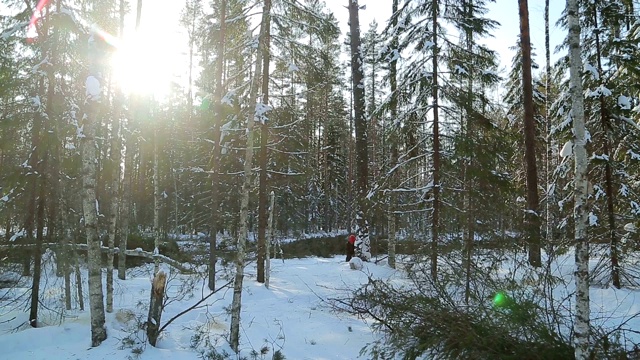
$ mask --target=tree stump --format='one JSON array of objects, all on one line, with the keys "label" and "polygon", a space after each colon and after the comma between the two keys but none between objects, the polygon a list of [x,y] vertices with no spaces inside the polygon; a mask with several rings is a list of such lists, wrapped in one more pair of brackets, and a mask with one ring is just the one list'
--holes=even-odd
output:
[{"label": "tree stump", "polygon": [[149,311],[146,329],[148,338],[151,345],[155,347],[159,334],[160,325],[166,282],[166,275],[163,271],[159,271],[153,279],[150,300]]}]

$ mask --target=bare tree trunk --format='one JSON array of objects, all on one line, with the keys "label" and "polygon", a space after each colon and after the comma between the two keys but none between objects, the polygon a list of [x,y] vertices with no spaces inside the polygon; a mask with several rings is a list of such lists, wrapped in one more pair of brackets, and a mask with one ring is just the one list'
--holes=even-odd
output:
[{"label": "bare tree trunk", "polygon": [[349,20],[350,28],[351,68],[353,83],[354,112],[355,116],[356,155],[357,169],[357,200],[358,208],[356,212],[356,219],[357,223],[356,230],[357,234],[356,247],[356,255],[366,261],[370,260],[371,254],[368,219],[369,213],[367,196],[368,182],[368,159],[367,136],[367,127],[365,107],[365,86],[364,81],[362,48],[361,43],[359,19],[359,6],[357,0],[349,0]]},{"label": "bare tree trunk", "polygon": [[[122,209],[120,212],[120,237],[119,248],[120,250],[118,260],[118,277],[122,280],[126,280],[126,256],[125,251],[127,247],[129,232],[129,222],[132,211],[132,206],[133,202],[131,198],[134,181],[134,154],[133,156],[134,138],[133,130],[130,119],[128,123],[128,129],[129,133],[125,135],[125,126],[122,127],[122,132],[126,143],[125,164],[123,174],[124,182],[122,188]],[[137,0],[137,6],[135,30],[137,33],[140,25],[142,6],[142,0]],[[123,0],[120,0],[120,25],[122,32],[124,28],[123,22],[125,14]],[[138,107],[137,99],[135,96],[130,103],[135,115]]]},{"label": "bare tree trunk", "polygon": [[268,290],[269,287],[270,271],[270,248],[273,241],[273,220],[275,209],[274,211],[275,199],[275,195],[274,191],[271,191],[270,196],[270,203],[267,234],[267,239],[265,249],[265,256],[266,260],[265,265],[265,286]]},{"label": "bare tree trunk", "polygon": [[574,340],[576,360],[585,360],[590,358],[589,351],[590,327],[589,264],[589,241],[587,235],[587,226],[588,216],[587,201],[588,197],[587,188],[587,166],[588,162],[585,148],[586,142],[585,136],[586,130],[584,119],[583,89],[581,79],[582,66],[580,36],[579,10],[577,0],[567,0],[567,10],[569,33],[568,37],[569,49],[570,77],[570,92],[572,104],[571,114],[573,121],[573,127],[574,141],[573,150],[575,162],[574,173],[574,227],[575,263],[576,269],[575,274],[576,290],[575,301]]},{"label": "bare tree trunk", "polygon": [[[397,217],[395,213],[396,207],[396,198],[393,192],[398,183],[399,176],[397,167],[398,163],[398,150],[397,137],[394,136],[391,142],[391,156],[390,163],[394,168],[390,181],[390,190],[388,200],[389,205],[388,212],[388,263],[391,268],[396,268],[396,245]],[[397,63],[397,57],[391,54],[392,58],[390,65],[389,75],[391,95],[390,105],[391,119],[391,123],[395,125],[391,130],[391,134],[395,134],[400,130],[395,127],[398,115]],[[398,37],[395,30],[391,48],[392,52],[400,51]],[[393,0],[392,5],[392,14],[397,13],[399,0]],[[394,15],[391,22],[394,29],[398,26],[398,18]]]},{"label": "bare tree trunk", "polygon": [[[36,218],[36,211],[41,210],[37,206],[38,191],[37,193],[39,178],[45,175],[39,163],[40,157],[44,152],[40,150],[44,146],[41,134],[44,120],[40,108],[35,110],[34,123],[32,131],[32,141],[31,145],[32,149],[28,162],[33,174],[29,176],[28,188],[31,195],[28,202],[27,217],[25,223],[26,240],[28,244],[34,243],[33,233],[34,231],[34,222]],[[38,237],[35,238],[35,249],[33,253],[34,265],[34,270],[33,274],[29,320],[31,326],[36,327],[39,298],[39,290],[42,250],[42,238],[38,243]],[[25,252],[25,259],[23,265],[23,275],[29,275],[31,259],[26,255],[30,252]],[[44,85],[41,78],[38,83],[38,97]],[[43,195],[41,190],[39,196]]]},{"label": "bare tree trunk", "polygon": [[524,127],[525,149],[526,175],[527,197],[527,210],[525,214],[527,230],[527,235],[529,250],[529,262],[531,266],[537,267],[541,266],[540,224],[539,205],[537,174],[537,169],[535,151],[536,144],[535,137],[535,124],[533,102],[533,87],[531,69],[531,49],[529,27],[529,23],[528,4],[527,0],[519,0],[520,28],[520,38],[522,54],[523,99],[524,109]]},{"label": "bare tree trunk", "polygon": [[[74,250],[69,253],[72,254],[72,259],[74,262],[74,267],[76,286],[76,290],[78,298],[79,308],[82,311],[84,311],[84,297],[82,285],[82,278],[80,270],[79,259],[76,251]],[[73,240],[73,246],[75,250],[76,238],[74,235]]]},{"label": "bare tree trunk", "polygon": [[[116,91],[116,99],[113,105],[115,112],[112,124],[111,145],[111,153],[110,157],[111,165],[110,182],[108,189],[111,199],[109,215],[108,238],[108,246],[111,251],[107,255],[107,263],[106,288],[107,292],[106,301],[106,311],[110,313],[113,311],[113,289],[114,255],[113,250],[115,245],[117,230],[117,222],[120,206],[120,179],[121,149],[121,121],[123,98],[122,92],[118,88]],[[124,1],[120,0],[120,23],[119,34],[121,39],[123,38],[124,18]]]},{"label": "bare tree trunk", "polygon": [[218,55],[216,59],[215,92],[214,96],[216,104],[216,118],[214,122],[214,137],[215,145],[213,151],[213,165],[211,174],[212,188],[212,201],[210,239],[210,246],[208,280],[208,286],[211,291],[215,291],[216,246],[218,227],[218,223],[220,216],[220,199],[219,195],[220,181],[219,173],[220,169],[221,141],[221,126],[224,119],[222,99],[224,63],[226,20],[226,0],[220,0],[220,37],[218,40],[217,49]]},{"label": "bare tree trunk", "polygon": [[122,280],[126,280],[126,257],[125,250],[127,249],[127,245],[129,233],[129,222],[131,211],[131,196],[133,164],[133,134],[124,134],[124,128],[123,126],[122,131],[126,139],[125,165],[123,171],[123,182],[121,190],[122,194],[121,198],[122,202],[119,212],[120,220],[120,228],[118,262],[118,278]]},{"label": "bare tree trunk", "polygon": [[241,300],[245,260],[245,246],[248,234],[248,214],[249,196],[251,184],[253,153],[253,132],[254,122],[259,120],[257,116],[257,94],[259,81],[261,77],[263,49],[265,45],[265,37],[268,17],[270,12],[271,0],[265,0],[264,4],[258,44],[255,69],[254,75],[251,81],[250,100],[251,111],[247,119],[247,132],[246,130],[247,141],[244,165],[244,180],[242,189],[242,193],[240,215],[240,232],[237,244],[237,254],[235,262],[236,268],[236,272],[234,282],[234,291],[231,309],[230,344],[233,351],[239,353],[239,340]]},{"label": "bare tree trunk", "polygon": [[[464,160],[464,185],[465,189],[464,194],[464,207],[466,215],[466,232],[464,262],[465,276],[465,302],[467,305],[471,295],[471,283],[473,274],[472,269],[472,262],[475,237],[475,223],[474,202],[473,195],[475,187],[474,177],[471,175],[474,164],[475,151],[471,151],[468,155],[468,159]],[[474,125],[472,118],[472,111],[474,104],[473,87],[474,69],[470,67],[469,71],[467,87],[467,100],[466,121],[463,126],[466,132],[466,137],[472,141],[473,137],[478,130]],[[471,29],[467,28],[465,32],[466,40],[465,38],[467,52],[472,55],[473,47],[473,34]],[[467,0],[464,4],[467,18],[472,18],[473,14],[473,0]]]},{"label": "bare tree trunk", "polygon": [[[599,99],[601,123],[603,136],[603,155],[606,156],[605,171],[605,189],[607,204],[607,216],[609,224],[610,257],[612,285],[619,289],[621,288],[620,277],[620,268],[618,259],[619,251],[618,240],[616,235],[615,214],[614,204],[616,194],[613,188],[613,176],[610,162],[611,158],[610,133],[611,126],[604,96],[600,95]],[[604,86],[604,74],[601,56],[601,44],[598,32],[594,32],[596,43],[596,52],[598,71]],[[598,28],[599,25],[597,11],[597,2],[596,0],[593,15],[594,27]]]},{"label": "bare tree trunk", "polygon": [[439,0],[432,0],[432,41],[434,45],[432,47],[433,54],[432,55],[432,76],[433,84],[432,88],[433,106],[433,207],[432,230],[431,255],[431,278],[437,280],[438,243],[439,239],[440,219],[440,149],[439,126],[439,105],[438,72],[439,53],[438,42],[438,33],[437,29],[438,25]]},{"label": "bare tree trunk", "polygon": [[[116,111],[115,117],[112,125],[113,131],[111,135],[111,155],[110,157],[112,170],[109,189],[111,199],[109,217],[108,240],[108,246],[110,250],[114,249],[117,229],[117,219],[120,201],[119,195],[121,151],[120,140],[120,112]],[[107,292],[106,303],[106,312],[113,312],[113,291],[114,253],[111,251],[107,255],[107,261],[106,288]],[[119,101],[113,106],[117,108],[121,105]],[[116,97],[120,98],[119,93]]]},{"label": "bare tree trunk", "polygon": [[546,63],[545,74],[546,77],[545,82],[545,135],[547,139],[546,144],[546,187],[547,191],[546,212],[546,240],[547,244],[553,244],[555,228],[555,220],[552,207],[552,204],[555,204],[555,191],[552,187],[552,182],[551,173],[552,163],[551,128],[551,119],[550,108],[553,102],[550,100],[551,84],[551,71],[550,48],[550,33],[549,10],[549,0],[545,0],[545,8],[544,12],[545,26],[545,59]]},{"label": "bare tree trunk", "polygon": [[[154,141],[153,168],[153,180],[154,202],[153,230],[154,238],[154,254],[160,254],[159,245],[160,247],[160,232],[159,221],[161,202],[161,195],[159,189],[159,174],[158,151],[158,131],[156,127],[154,130]],[[156,257],[154,261],[154,274],[157,274],[159,270],[159,261]]]},{"label": "bare tree trunk", "polygon": [[[267,148],[269,133],[269,126],[266,118],[266,114],[262,114],[261,125],[261,139],[259,159],[260,166],[259,183],[258,240],[257,245],[257,282],[265,283],[265,239],[267,223],[267,173],[268,155]],[[268,106],[269,102],[269,93],[270,41],[270,13],[265,18],[266,26],[263,51],[262,90],[263,97],[262,102],[263,106]],[[271,0],[265,0],[265,9],[268,5],[268,12],[270,12]]]},{"label": "bare tree trunk", "polygon": [[[37,327],[37,315],[38,309],[42,259],[42,250],[44,226],[44,213],[46,193],[46,182],[45,178],[42,178],[38,197],[37,220],[37,231],[35,244],[33,276],[30,312],[30,325],[33,327]],[[41,176],[45,176],[46,170],[46,161],[47,156],[45,154],[45,159],[41,165]]]},{"label": "bare tree trunk", "polygon": [[[102,285],[100,240],[98,234],[97,210],[98,204],[96,194],[96,173],[97,175],[95,129],[97,122],[97,115],[101,92],[101,85],[95,71],[95,58],[89,65],[92,70],[86,80],[86,112],[83,124],[82,152],[83,204],[84,223],[88,247],[87,253],[89,273],[89,285],[92,340],[92,346],[99,346],[107,337],[105,326],[104,299]],[[91,57],[96,57],[95,41],[93,33],[89,39],[89,51]]]},{"label": "bare tree trunk", "polygon": [[137,32],[139,28],[141,20],[142,1],[143,0],[138,0],[137,2],[136,21],[135,27],[136,31]]},{"label": "bare tree trunk", "polygon": [[[62,220],[63,227],[62,242],[62,248],[61,253],[64,254],[63,265],[64,286],[65,308],[67,310],[71,310],[71,289],[70,266],[70,260],[71,256],[69,247],[70,237],[71,232],[66,224],[66,220]],[[63,218],[65,218],[67,214],[63,214]]]}]

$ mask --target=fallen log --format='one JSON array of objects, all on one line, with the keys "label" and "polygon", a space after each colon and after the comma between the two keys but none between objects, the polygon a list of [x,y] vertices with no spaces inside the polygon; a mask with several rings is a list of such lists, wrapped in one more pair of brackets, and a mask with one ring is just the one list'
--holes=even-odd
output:
[{"label": "fallen log", "polygon": [[[171,266],[183,273],[193,273],[195,270],[171,258],[161,254],[155,254],[151,252],[145,251],[140,248],[136,249],[129,249],[125,250],[125,255],[129,256],[146,258],[152,260],[158,260]],[[72,244],[63,245],[56,243],[47,243],[42,244],[43,248],[55,250],[62,247],[66,247],[70,249],[86,251],[88,247],[87,244]],[[0,250],[27,249],[35,248],[35,244],[14,244],[10,245],[0,245]],[[105,246],[101,246],[101,251],[104,253],[109,253],[110,251],[114,254],[120,253],[119,247],[114,247],[112,250]]]}]

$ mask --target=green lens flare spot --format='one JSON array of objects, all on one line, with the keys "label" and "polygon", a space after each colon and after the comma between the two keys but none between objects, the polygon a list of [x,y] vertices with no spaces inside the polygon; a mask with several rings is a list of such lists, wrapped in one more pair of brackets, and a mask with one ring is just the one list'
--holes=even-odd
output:
[{"label": "green lens flare spot", "polygon": [[499,307],[504,307],[506,304],[508,300],[507,296],[502,292],[499,292],[494,296],[493,301],[494,306]]},{"label": "green lens flare spot", "polygon": [[210,106],[210,100],[208,98],[204,98],[200,106],[200,109],[203,110],[208,110]]}]

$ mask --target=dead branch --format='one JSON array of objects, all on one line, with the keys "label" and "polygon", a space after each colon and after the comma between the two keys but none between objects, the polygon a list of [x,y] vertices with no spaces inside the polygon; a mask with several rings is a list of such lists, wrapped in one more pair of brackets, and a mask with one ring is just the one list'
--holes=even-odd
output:
[{"label": "dead branch", "polygon": [[224,285],[213,291],[193,305],[179,313],[170,319],[160,328],[159,333],[160,333],[169,325],[178,318],[183,315],[196,308],[205,301],[213,295],[219,291],[224,288],[227,288],[232,282],[231,280]]}]

